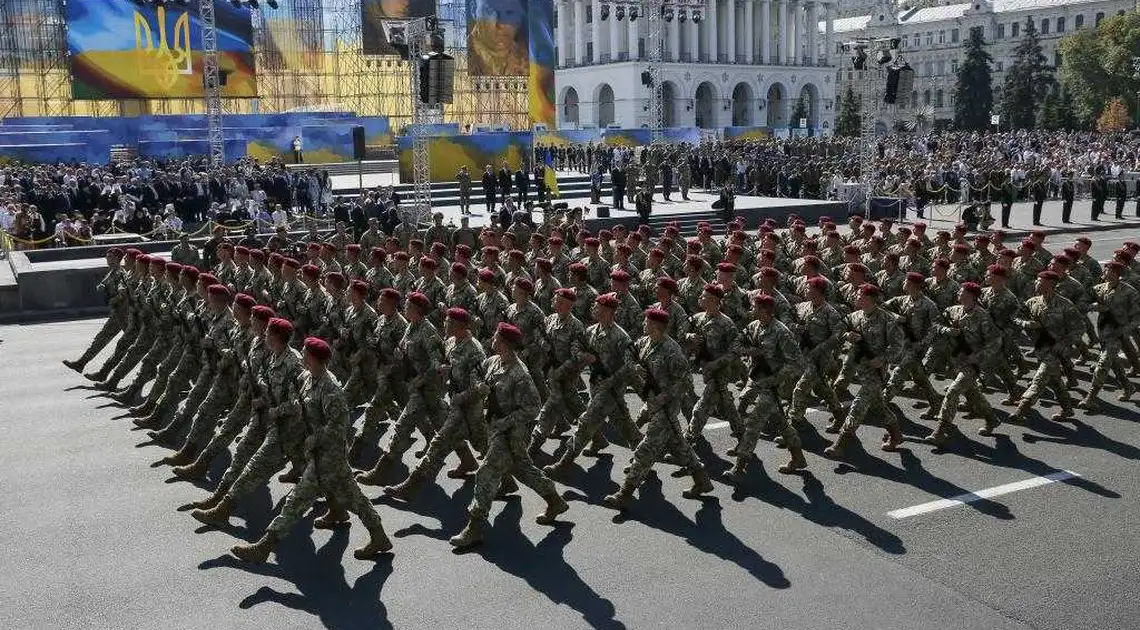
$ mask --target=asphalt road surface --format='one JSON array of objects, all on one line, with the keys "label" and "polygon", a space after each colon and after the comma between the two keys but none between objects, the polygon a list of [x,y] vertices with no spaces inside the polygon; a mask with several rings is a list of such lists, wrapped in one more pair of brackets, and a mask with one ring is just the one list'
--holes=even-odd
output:
[{"label": "asphalt road surface", "polygon": [[[207,494],[192,484],[171,481],[168,469],[150,466],[170,451],[152,444],[60,359],[77,357],[101,324],[98,319],[0,328],[0,405],[0,568],[0,628],[495,628],[575,628],[986,629],[1133,629],[1140,610],[1140,543],[1137,538],[1140,442],[1137,403],[1117,404],[1110,388],[1101,411],[1061,425],[1036,417],[1027,426],[1003,425],[993,439],[975,435],[980,420],[958,418],[963,435],[943,451],[917,441],[931,429],[903,397],[895,402],[908,418],[906,447],[893,455],[876,449],[882,430],[865,425],[859,433],[866,447],[845,464],[822,459],[823,437],[805,437],[810,468],[804,475],[786,476],[774,472],[786,455],[769,442],[760,442],[757,465],[741,490],[724,484],[725,450],[734,444],[722,422],[711,422],[706,434],[712,449],[700,452],[718,479],[715,493],[700,502],[680,497],[689,480],[672,478],[666,465],[646,483],[624,518],[599,504],[616,487],[630,453],[615,445],[601,459],[581,458],[579,468],[558,483],[572,508],[554,529],[534,524],[542,501],[524,488],[517,499],[496,503],[487,544],[472,553],[455,554],[445,540],[463,527],[472,486],[443,478],[406,505],[382,499],[376,503],[396,546],[394,556],[376,563],[353,560],[350,549],[365,543],[366,534],[357,520],[349,531],[314,533],[308,518],[283,543],[269,564],[252,567],[227,556],[230,545],[260,537],[287,488],[275,483],[241,504],[229,530],[205,529],[176,507]],[[1099,259],[1135,232],[1093,233]],[[825,417],[815,413],[808,418],[821,430]],[[217,462],[210,478],[217,480],[225,462]]]}]

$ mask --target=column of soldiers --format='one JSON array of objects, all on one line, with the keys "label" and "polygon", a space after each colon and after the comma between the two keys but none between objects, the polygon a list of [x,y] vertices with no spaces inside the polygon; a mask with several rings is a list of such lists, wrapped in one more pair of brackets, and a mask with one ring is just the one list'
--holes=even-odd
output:
[{"label": "column of soldiers", "polygon": [[[752,233],[738,217],[718,239],[707,222],[687,241],[674,224],[654,235],[648,226],[592,233],[542,225],[520,243],[517,233],[442,234],[430,229],[407,240],[366,233],[368,244],[312,242],[306,260],[219,243],[217,265],[206,271],[132,250],[107,252],[108,273],[100,284],[112,313],[84,355],[66,365],[80,373],[107,347],[111,356],[87,377],[126,406],[155,442],[175,449],[164,461],[180,479],[204,480],[211,462],[232,447],[232,462],[209,496],[182,508],[204,524],[224,525],[238,503],[277,474],[294,488],[262,539],[232,548],[239,558],[263,562],[284,533],[323,496],[327,507],[315,528],[344,528],[351,511],[372,535],[355,556],[372,559],[393,547],[360,486],[385,485],[384,493],[405,502],[435,480],[451,453],[457,460],[448,477],[475,479],[469,522],[450,543],[462,549],[482,542],[493,500],[516,491],[520,480],[547,501],[538,523],[553,524],[568,507],[553,482],[567,474],[581,455],[595,457],[616,438],[633,453],[618,491],[603,498],[604,505],[625,510],[655,464],[668,463],[693,480],[683,496],[694,499],[714,489],[704,463],[710,418],[724,420],[736,441],[726,455],[732,484],[746,481],[759,439],[773,439],[789,456],[777,470],[790,475],[810,465],[802,447],[809,406],[819,403],[828,417],[822,431],[835,435],[824,456],[848,458],[864,423],[875,418],[884,430],[881,450],[895,452],[903,441],[895,398],[906,393],[934,424],[925,441],[942,448],[961,438],[954,423],[963,409],[982,421],[978,434],[991,437],[1002,420],[982,394],[988,387],[1005,393],[1011,422],[1023,421],[1047,388],[1060,405],[1052,420],[1066,421],[1078,406],[1094,409],[1107,382],[1127,401],[1140,370],[1137,243],[1126,243],[1104,267],[1090,257],[1086,238],[1053,255],[1039,231],[1010,249],[1001,231],[968,239],[963,225],[929,239],[924,225],[872,224],[855,215],[844,228],[823,217],[814,228],[792,215],[785,231],[768,219]],[[423,440],[406,479],[392,479],[389,471],[416,442]],[[1075,364],[1093,361],[1091,381],[1078,403],[1070,394],[1078,386]],[[938,377],[950,383],[940,392],[932,381]]]}]

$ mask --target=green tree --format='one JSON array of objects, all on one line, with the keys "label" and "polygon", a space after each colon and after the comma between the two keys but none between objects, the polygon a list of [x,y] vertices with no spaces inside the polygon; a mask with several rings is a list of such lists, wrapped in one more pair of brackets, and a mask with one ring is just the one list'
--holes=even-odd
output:
[{"label": "green tree", "polygon": [[1092,127],[1107,104],[1115,98],[1122,98],[1129,112],[1137,110],[1137,93],[1140,89],[1140,75],[1133,66],[1133,57],[1140,48],[1140,12],[1128,12],[1105,20],[1095,29],[1081,29],[1063,39],[1059,48],[1062,58],[1059,75],[1066,93],[1071,95],[1075,115],[1081,127]]},{"label": "green tree", "polygon": [[861,99],[855,94],[850,82],[839,99],[838,110],[835,125],[835,132],[836,136],[851,137],[860,135],[861,129]]},{"label": "green tree", "polygon": [[959,67],[954,92],[954,125],[957,129],[968,130],[985,130],[989,125],[994,102],[991,70],[992,58],[985,48],[985,43],[981,29],[971,29],[969,38],[964,42],[965,54],[963,62]]},{"label": "green tree", "polygon": [[1022,37],[1013,52],[1013,61],[1006,74],[1003,86],[1000,108],[1004,127],[1019,129],[1032,128],[1037,124],[1037,114],[1054,83],[1053,71],[1044,55],[1033,19],[1029,17],[1025,24]]},{"label": "green tree", "polygon": [[800,120],[809,118],[809,112],[805,101],[802,97],[796,101],[796,104],[793,109],[789,126],[791,127],[800,128]]},{"label": "green tree", "polygon": [[1072,130],[1080,127],[1073,110],[1073,103],[1071,95],[1066,91],[1050,92],[1043,101],[1037,120],[1037,128],[1049,130]]}]

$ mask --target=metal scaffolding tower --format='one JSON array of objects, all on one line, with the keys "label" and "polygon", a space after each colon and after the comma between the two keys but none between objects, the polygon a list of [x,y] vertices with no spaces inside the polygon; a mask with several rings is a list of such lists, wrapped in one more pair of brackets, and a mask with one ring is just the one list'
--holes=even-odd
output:
[{"label": "metal scaffolding tower", "polygon": [[17,42],[15,13],[10,0],[0,0],[0,119],[22,115],[22,101],[20,93],[19,66],[19,47]]},{"label": "metal scaffolding tower", "polygon": [[210,163],[211,167],[220,168],[224,163],[224,140],[222,122],[221,88],[218,61],[217,34],[214,0],[199,0],[200,14],[202,25],[202,31],[204,90]]}]

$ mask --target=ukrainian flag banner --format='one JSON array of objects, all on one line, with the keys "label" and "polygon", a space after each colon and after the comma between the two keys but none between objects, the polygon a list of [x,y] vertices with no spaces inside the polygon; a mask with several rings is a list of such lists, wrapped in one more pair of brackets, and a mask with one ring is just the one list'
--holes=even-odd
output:
[{"label": "ukrainian flag banner", "polygon": [[552,198],[556,197],[560,197],[560,192],[558,186],[556,174],[553,165],[553,154],[547,151],[545,156],[544,179],[544,183]]}]

